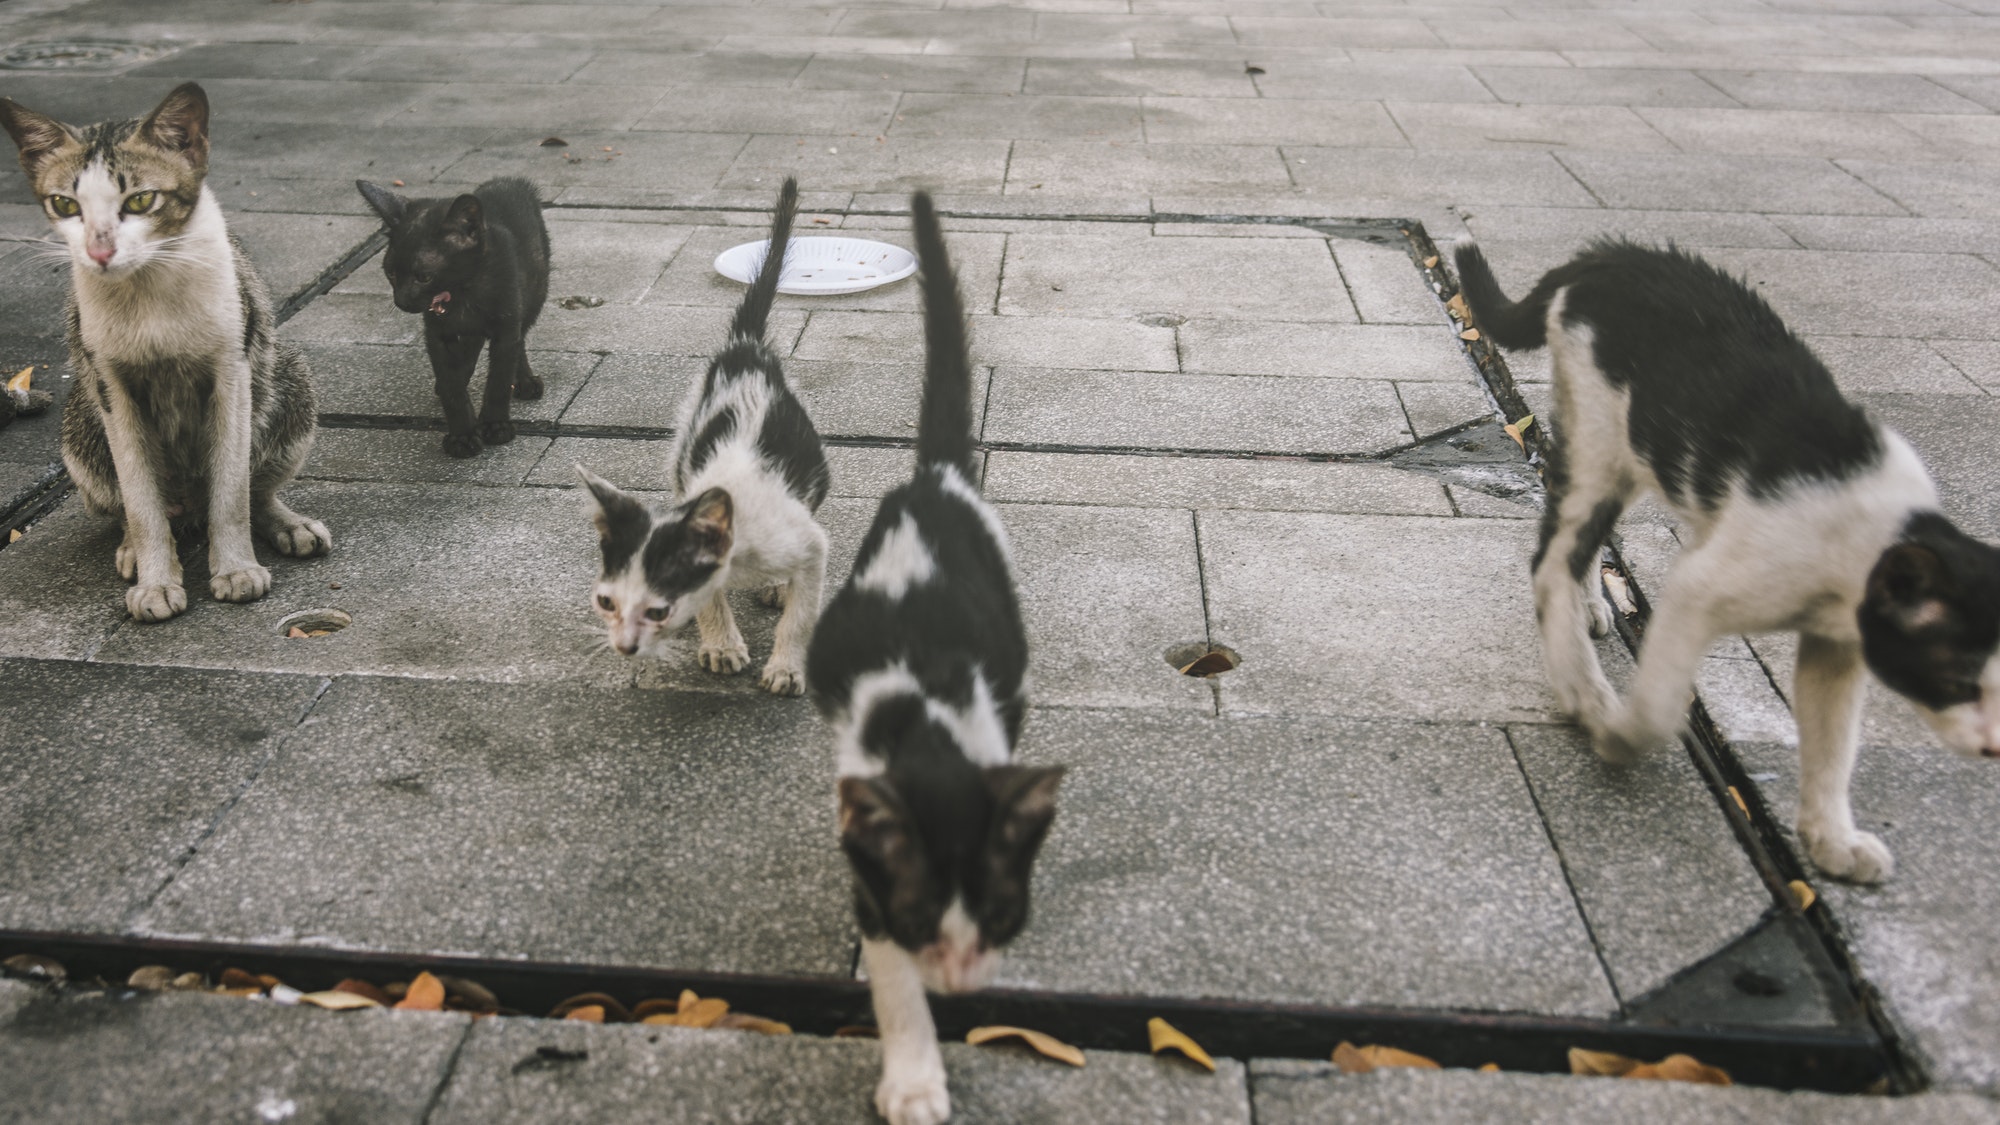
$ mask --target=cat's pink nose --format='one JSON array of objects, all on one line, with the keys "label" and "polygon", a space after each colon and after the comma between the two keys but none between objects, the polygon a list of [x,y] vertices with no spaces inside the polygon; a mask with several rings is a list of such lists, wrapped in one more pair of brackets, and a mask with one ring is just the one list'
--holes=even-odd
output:
[{"label": "cat's pink nose", "polygon": [[91,259],[100,265],[107,265],[115,257],[117,250],[116,245],[106,246],[101,248],[95,245],[90,245],[87,251]]}]

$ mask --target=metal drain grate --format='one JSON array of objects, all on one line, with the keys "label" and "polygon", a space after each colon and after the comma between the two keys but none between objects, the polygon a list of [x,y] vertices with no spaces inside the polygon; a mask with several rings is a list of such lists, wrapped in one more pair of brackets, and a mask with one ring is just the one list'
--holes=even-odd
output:
[{"label": "metal drain grate", "polygon": [[163,45],[115,42],[96,42],[74,41],[17,44],[0,51],[0,69],[33,70],[113,71],[129,66],[162,58],[172,53],[174,49]]}]

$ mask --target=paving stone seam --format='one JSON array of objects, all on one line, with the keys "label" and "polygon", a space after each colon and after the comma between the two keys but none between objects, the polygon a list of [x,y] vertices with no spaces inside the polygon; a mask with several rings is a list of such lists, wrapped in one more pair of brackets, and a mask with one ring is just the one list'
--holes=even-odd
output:
[{"label": "paving stone seam", "polygon": [[418,1120],[421,1125],[429,1125],[456,1076],[460,1057],[478,1025],[477,1020],[468,1020],[457,1029],[457,1034],[449,1052],[440,1067],[435,1081]]}]

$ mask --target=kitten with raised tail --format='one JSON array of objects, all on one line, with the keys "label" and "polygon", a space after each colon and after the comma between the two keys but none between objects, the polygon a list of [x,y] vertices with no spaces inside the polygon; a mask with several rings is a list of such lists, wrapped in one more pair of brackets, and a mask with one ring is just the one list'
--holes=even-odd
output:
[{"label": "kitten with raised tail", "polygon": [[602,568],[592,596],[612,646],[625,654],[651,653],[692,618],[700,629],[699,663],[710,672],[729,675],[746,667],[750,657],[726,597],[731,588],[758,588],[768,604],[782,604],[772,653],[759,678],[762,688],[779,695],[803,695],[807,651],[822,602],[827,538],[814,517],[830,486],[828,468],[820,438],[789,384],[765,334],[797,207],[797,184],[789,178],[783,185],[764,262],[733,318],[727,342],[681,405],[670,456],[673,500],[664,512],[651,512],[642,501],[577,465],[592,497],[591,515],[600,537]]},{"label": "kitten with raised tail", "polygon": [[809,657],[808,675],[817,706],[836,732],[840,842],[853,870],[856,911],[884,1059],[875,1105],[891,1125],[931,1125],[949,1118],[951,1101],[925,989],[952,992],[981,988],[993,977],[1001,948],[1026,924],[1032,863],[1052,822],[1062,767],[1017,765],[1013,757],[1026,709],[1027,640],[1018,605],[1008,540],[997,513],[979,493],[964,310],[931,199],[920,192],[912,201],[927,349],[914,478],[885,496],[857,554],[850,578],[828,605]]},{"label": "kitten with raised tail", "polygon": [[[1689,254],[1606,239],[1549,273],[1518,303],[1505,297],[1478,248],[1462,244],[1454,254],[1474,320],[1502,348],[1551,347],[1555,376],[1555,443],[1533,580],[1545,657],[1556,697],[1587,729],[1601,757],[1626,761],[1678,732],[1699,664],[1715,639],[1740,632],[1797,631],[1799,640],[1793,703],[1801,758],[1799,834],[1817,867],[1833,877],[1874,884],[1892,873],[1892,857],[1880,838],[1855,827],[1849,790],[1857,749],[1864,668],[1912,703],[1946,746],[1965,755],[2000,757],[2000,551],[1964,534],[1940,512],[1935,486],[1911,445],[1844,398],[1820,360],[1746,284]],[[1625,507],[1648,490],[1659,494],[1684,524],[1686,543],[1655,600],[1633,683],[1622,701],[1607,681],[1588,638],[1613,623],[1597,578],[1599,550]]]},{"label": "kitten with raised tail", "polygon": [[[410,199],[377,184],[356,180],[358,190],[389,228],[389,243],[382,260],[398,309],[424,317],[425,341],[447,427],[442,449],[453,458],[473,457],[485,446],[512,442],[516,431],[510,417],[511,399],[539,400],[545,388],[530,366],[525,340],[545,305],[550,273],[550,245],[536,187],[521,178],[499,178],[450,199]],[[475,417],[468,386],[483,347],[488,349],[488,372],[481,405]]]},{"label": "kitten with raised tail", "polygon": [[269,296],[205,183],[209,150],[209,103],[199,84],[176,87],[146,118],[77,127],[0,98],[0,121],[17,144],[27,180],[71,259],[72,289],[67,311],[69,356],[75,383],[66,400],[61,427],[62,459],[88,511],[122,517],[125,535],[114,556],[131,616],[146,623],[167,620],[188,606],[170,521],[207,524],[210,593],[219,601],[246,602],[265,596],[272,576],[255,558],[253,535],[288,557],[319,555],[332,547],[326,526],[291,510],[277,496],[310,452],[316,424],[310,376],[301,353],[277,340]]}]

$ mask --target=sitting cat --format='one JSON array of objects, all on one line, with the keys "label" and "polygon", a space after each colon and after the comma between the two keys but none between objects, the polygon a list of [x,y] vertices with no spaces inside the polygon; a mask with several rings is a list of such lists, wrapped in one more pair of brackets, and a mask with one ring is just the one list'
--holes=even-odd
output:
[{"label": "sitting cat", "polygon": [[[1817,866],[1830,875],[1867,884],[1885,879],[1894,865],[1882,841],[1854,825],[1848,788],[1856,753],[1864,666],[1913,703],[1950,749],[2000,757],[2000,552],[1963,534],[1940,513],[1934,484],[1911,446],[1844,398],[1819,360],[1747,286],[1690,254],[1606,240],[1549,273],[1518,303],[1506,299],[1478,248],[1462,244],[1455,253],[1467,301],[1480,327],[1503,348],[1552,347],[1558,428],[1533,582],[1545,654],[1556,698],[1589,730],[1600,756],[1625,761],[1676,732],[1698,667],[1716,637],[1788,629],[1800,633],[1794,703],[1801,759],[1799,833]],[[1607,631],[1612,617],[1595,580],[1599,548],[1624,508],[1644,491],[1659,492],[1691,533],[1655,604],[1629,696],[1621,703],[1606,680],[1586,634]]]},{"label": "sitting cat", "polygon": [[[485,446],[512,442],[516,432],[510,418],[510,399],[539,400],[545,388],[530,366],[525,341],[545,305],[550,271],[550,246],[536,188],[525,180],[501,177],[451,199],[408,199],[377,184],[356,180],[361,195],[388,225],[390,241],[382,261],[398,309],[424,315],[425,339],[447,428],[442,448],[450,457],[472,457]],[[475,422],[468,387],[482,348],[491,341],[483,401]]]},{"label": "sitting cat", "polygon": [[698,661],[713,673],[735,673],[746,665],[750,656],[726,600],[732,587],[756,587],[783,605],[772,652],[759,682],[780,696],[804,694],[806,653],[822,598],[827,538],[813,517],[829,490],[828,468],[819,436],[791,389],[765,334],[797,207],[797,183],[788,179],[783,186],[764,263],[735,314],[727,343],[683,401],[670,454],[674,504],[656,516],[641,501],[577,466],[593,497],[592,517],[600,536],[603,566],[592,597],[614,647],[627,655],[652,650],[666,635],[697,619],[701,638]]},{"label": "sitting cat", "polygon": [[892,1125],[933,1125],[951,1114],[946,1079],[925,992],[977,989],[991,979],[1000,949],[1026,922],[1032,862],[1054,817],[1061,768],[1014,765],[1013,754],[1025,713],[1026,637],[1017,602],[1008,541],[995,510],[980,496],[963,307],[931,200],[921,192],[911,201],[928,348],[913,480],[886,495],[857,554],[850,579],[829,603],[809,655],[808,676],[817,704],[837,733],[841,840],[855,876],[855,902],[884,1059],[875,1105]]},{"label": "sitting cat", "polygon": [[126,608],[138,621],[162,621],[183,612],[187,603],[169,519],[184,513],[208,526],[211,594],[219,600],[243,602],[264,597],[272,579],[254,555],[252,532],[286,556],[310,556],[331,549],[326,527],[291,510],[276,497],[311,449],[316,423],[309,373],[302,355],[278,341],[268,295],[206,186],[209,106],[201,86],[187,82],[173,90],[145,119],[73,127],[0,98],[0,121],[15,140],[26,175],[52,224],[70,250],[73,288],[68,308],[68,345],[75,382],[63,411],[61,441],[64,464],[90,512],[123,516],[125,532],[114,563],[128,582]]}]

